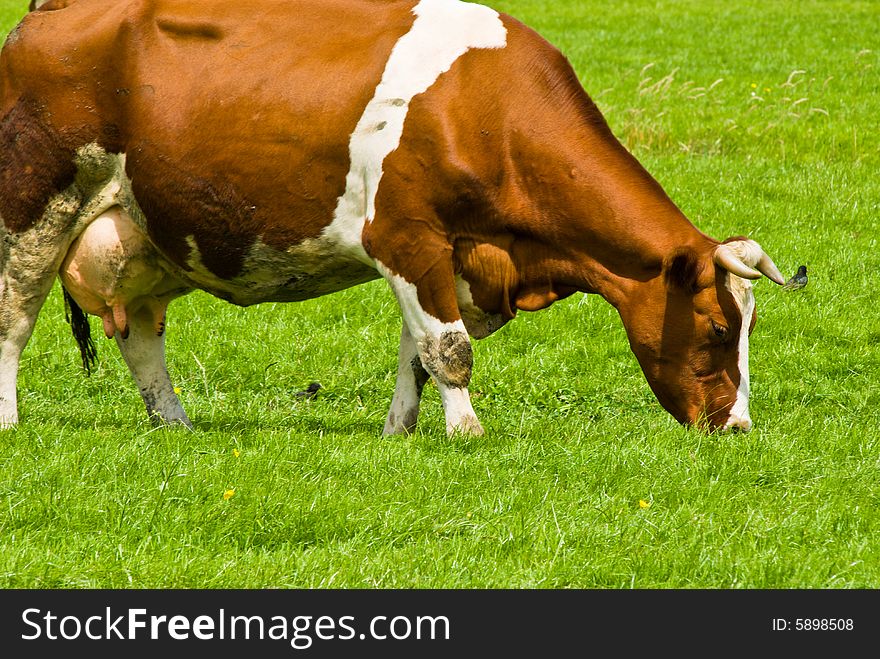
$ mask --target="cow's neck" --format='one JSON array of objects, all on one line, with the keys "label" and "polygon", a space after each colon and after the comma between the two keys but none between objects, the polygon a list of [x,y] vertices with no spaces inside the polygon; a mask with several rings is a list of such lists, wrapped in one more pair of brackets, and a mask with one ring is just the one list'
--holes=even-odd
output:
[{"label": "cow's neck", "polygon": [[521,277],[516,304],[522,310],[538,309],[576,291],[597,293],[619,308],[638,296],[639,287],[658,278],[665,260],[676,250],[686,246],[703,249],[713,241],[695,228],[669,198],[659,185],[613,136],[603,122],[587,127],[567,142],[532,146],[533,156],[519,165],[519,190],[526,190],[529,198],[527,224],[540,230],[529,232],[515,243],[513,254]]}]

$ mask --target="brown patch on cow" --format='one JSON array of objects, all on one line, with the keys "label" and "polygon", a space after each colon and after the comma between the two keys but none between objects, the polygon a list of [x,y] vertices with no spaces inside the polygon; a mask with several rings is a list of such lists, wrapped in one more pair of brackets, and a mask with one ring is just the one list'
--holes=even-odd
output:
[{"label": "brown patch on cow", "polygon": [[[221,280],[240,275],[249,248],[257,241],[281,251],[322,235],[347,184],[349,138],[379,82],[393,46],[413,25],[412,3],[380,3],[331,0],[303,11],[298,4],[279,5],[265,16],[238,2],[205,13],[203,4],[187,5],[161,1],[117,3],[98,8],[89,3],[72,2],[64,17],[47,14],[31,17],[18,52],[4,51],[19,85],[46,100],[47,108],[66,131],[63,143],[74,149],[92,141],[127,157],[126,169],[157,246],[185,271],[191,254],[186,238],[193,235],[202,264]],[[9,224],[23,221],[1,210]],[[15,96],[7,89],[2,100],[11,104]],[[46,165],[41,162],[34,169],[45,177]],[[381,30],[364,28],[376,24],[381,15]],[[61,162],[51,152],[45,162]]]},{"label": "brown patch on cow", "polygon": [[[280,252],[320,237],[324,228],[332,222],[339,198],[344,194],[350,162],[348,141],[379,82],[392,47],[414,22],[411,5],[329,1],[302,10],[297,3],[274,7],[268,15],[254,14],[251,7],[232,2],[206,15],[201,6],[162,2],[139,5],[143,18],[119,44],[126,57],[136,51],[144,68],[130,68],[106,90],[127,119],[126,171],[133,182],[134,195],[147,218],[151,239],[177,265],[189,271],[190,248],[185,240],[192,235],[204,267],[222,280],[244,275],[245,261],[257,241]],[[314,296],[308,283],[292,282],[294,299]],[[375,23],[376,13],[382,14],[382,30],[363,29]],[[117,89],[128,89],[129,95],[116,94]],[[303,25],[308,25],[308,38],[303,38]]]},{"label": "brown patch on cow", "polygon": [[458,388],[466,388],[470,381],[473,364],[473,356],[472,347],[466,334],[462,332],[449,331],[444,333],[437,339],[428,336],[419,343],[419,350],[424,366],[437,378],[438,382],[447,386]]},{"label": "brown patch on cow", "polygon": [[257,237],[254,225],[257,207],[242,197],[235,187],[216,178],[212,181],[188,172],[167,158],[156,154],[154,145],[142,143],[128,155],[127,168],[131,173],[133,192],[148,222],[148,230],[151,241],[168,257],[183,269],[189,270],[190,249],[185,238],[194,236],[199,252],[201,263],[219,278],[230,279],[240,274],[247,254]]},{"label": "brown patch on cow", "polygon": [[[117,85],[132,89],[129,103],[136,120],[130,135],[150,135],[152,156],[141,164],[130,147],[128,167],[139,203],[149,187],[155,198],[143,205],[180,212],[186,196],[169,187],[169,180],[152,175],[152,163],[160,156],[187,170],[186,186],[208,213],[198,220],[199,208],[182,217],[187,233],[171,226],[177,236],[194,235],[206,267],[221,278],[240,273],[243,252],[257,240],[280,251],[318,237],[333,219],[338,200],[344,193],[350,164],[349,139],[378,85],[392,48],[415,20],[409,3],[370,3],[329,0],[318,4],[278,3],[263,15],[242,3],[225,3],[203,12],[203,6],[157,1],[145,9],[145,23],[157,22],[164,30],[144,30],[134,36],[148,66]],[[152,85],[153,98],[137,91],[145,82]],[[376,23],[378,13],[382,15],[380,30],[364,29]],[[180,222],[180,216],[159,220],[170,225]],[[178,109],[172,114],[162,108],[164,102]],[[232,253],[223,245],[238,242]],[[155,216],[144,208],[151,222]]]},{"label": "brown patch on cow", "polygon": [[454,257],[457,270],[468,284],[475,305],[486,313],[499,315],[501,324],[515,317],[518,309],[513,297],[519,286],[519,274],[510,252],[514,236],[508,235],[500,235],[479,242],[471,237],[462,237],[455,240],[454,247]]},{"label": "brown patch on cow", "polygon": [[526,311],[537,311],[545,308],[549,306],[560,297],[549,285],[545,288],[534,288],[521,291],[517,297],[516,302],[516,307],[521,310]]},{"label": "brown patch on cow", "polygon": [[666,262],[665,275],[667,283],[691,294],[695,294],[700,289],[700,283],[706,263],[693,249],[683,248],[676,251]]},{"label": "brown patch on cow", "polygon": [[400,180],[398,172],[386,172],[377,193],[377,214],[374,220],[365,225],[362,235],[362,243],[367,253],[396,275],[415,285],[419,304],[426,313],[444,323],[451,323],[460,319],[455,289],[452,248],[441,221],[431,209],[425,206],[424,199],[405,194],[412,186],[412,181]]},{"label": "brown patch on cow", "polygon": [[51,196],[67,188],[74,179],[76,171],[73,151],[65,147],[60,137],[43,117],[43,112],[36,102],[22,96],[0,123],[0,215],[7,230],[17,233],[27,230],[40,218]]}]

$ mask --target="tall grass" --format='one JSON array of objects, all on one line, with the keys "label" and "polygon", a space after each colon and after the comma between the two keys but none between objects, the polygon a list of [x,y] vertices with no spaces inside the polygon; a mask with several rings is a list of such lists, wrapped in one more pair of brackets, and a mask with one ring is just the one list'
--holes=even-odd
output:
[{"label": "tall grass", "polygon": [[[198,292],[171,304],[168,329],[168,365],[196,431],[154,430],[147,424],[139,396],[112,341],[99,345],[99,366],[85,378],[56,291],[45,307],[23,359],[20,386],[22,424],[0,436],[0,582],[5,587],[325,587],[874,588],[880,581],[880,431],[880,318],[876,286],[880,153],[875,135],[880,108],[878,66],[880,6],[871,2],[577,1],[500,0],[492,4],[531,25],[565,52],[612,127],[700,229],[718,238],[745,233],[759,240],[787,274],[807,263],[811,282],[802,292],[785,293],[765,280],[756,285],[760,317],[751,344],[755,430],[747,435],[707,435],[679,427],[656,403],[636,363],[614,310],[601,299],[579,296],[521,318],[475,346],[474,401],[488,434],[480,439],[446,438],[437,390],[427,388],[419,432],[390,440],[379,436],[393,389],[399,319],[391,294],[380,281],[305,303],[237,308]],[[7,31],[24,11],[24,2],[0,1],[0,20]],[[314,379],[324,385],[314,401],[292,396]]]}]

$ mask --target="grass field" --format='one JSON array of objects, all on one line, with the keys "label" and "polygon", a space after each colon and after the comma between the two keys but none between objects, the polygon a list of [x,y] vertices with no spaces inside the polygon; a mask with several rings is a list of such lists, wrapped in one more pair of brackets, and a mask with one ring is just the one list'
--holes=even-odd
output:
[{"label": "grass field", "polygon": [[[475,344],[474,405],[488,433],[480,439],[446,438],[437,390],[427,387],[419,432],[390,440],[380,435],[394,385],[399,319],[391,294],[380,281],[305,303],[238,308],[197,292],[170,305],[167,361],[196,431],[153,429],[114,343],[99,343],[99,367],[86,378],[56,290],[46,305],[23,359],[19,387],[22,424],[0,436],[0,587],[681,588],[877,588],[880,583],[880,299],[876,286],[880,269],[880,151],[876,134],[880,105],[880,4],[868,1],[579,1],[500,0],[488,3],[525,21],[565,52],[614,130],[699,228],[717,238],[746,233],[760,242],[787,276],[806,263],[812,276],[806,290],[787,294],[765,279],[756,285],[759,315],[751,346],[753,431],[746,435],[707,435],[680,427],[656,402],[631,352],[616,311],[599,297],[575,296],[539,313],[524,314],[495,335]],[[26,0],[0,0],[0,31],[4,36],[25,10]],[[324,385],[315,401],[292,396],[315,379]]]}]

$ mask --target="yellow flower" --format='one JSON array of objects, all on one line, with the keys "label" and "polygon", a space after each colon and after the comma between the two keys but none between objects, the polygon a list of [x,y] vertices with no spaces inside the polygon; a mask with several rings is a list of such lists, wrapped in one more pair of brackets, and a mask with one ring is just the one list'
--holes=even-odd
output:
[{"label": "yellow flower", "polygon": [[764,88],[764,92],[766,93],[770,93],[772,91],[771,88]]},{"label": "yellow flower", "polygon": [[174,386],[173,390],[176,395],[180,395],[182,393],[182,389],[178,386]]},{"label": "yellow flower", "polygon": [[640,498],[639,503],[640,508],[645,509],[649,508],[652,504]]},{"label": "yellow flower", "polygon": [[225,490],[223,494],[223,498],[224,500],[228,500],[234,496],[235,494],[235,490],[234,488],[230,488]]},{"label": "yellow flower", "polygon": [[241,454],[241,452],[236,448],[234,448],[232,452],[234,456],[234,457],[239,458]]},{"label": "yellow flower", "polygon": [[755,83],[751,83],[751,88],[753,89],[757,88],[758,85]]}]

